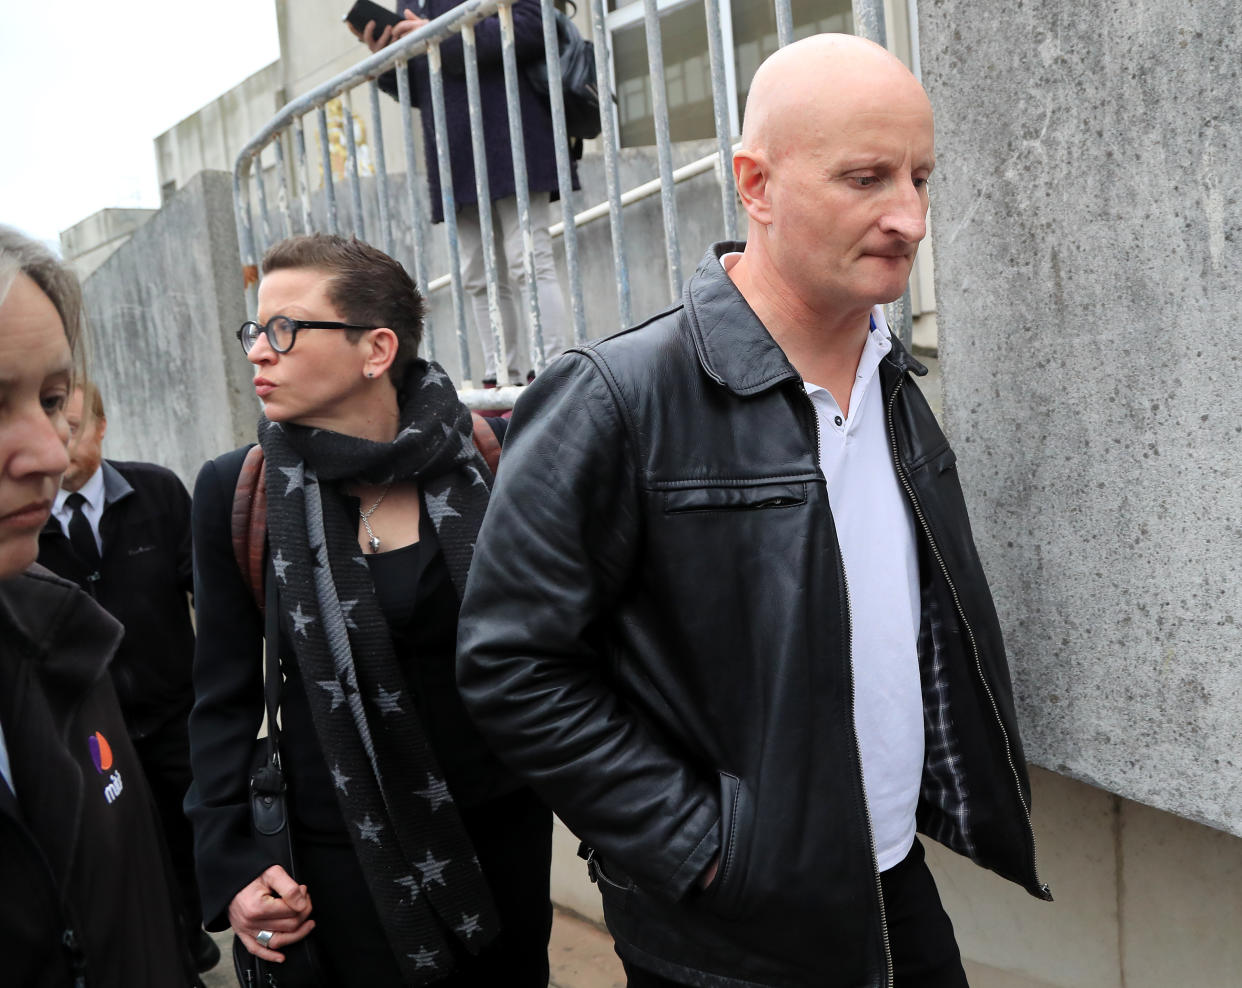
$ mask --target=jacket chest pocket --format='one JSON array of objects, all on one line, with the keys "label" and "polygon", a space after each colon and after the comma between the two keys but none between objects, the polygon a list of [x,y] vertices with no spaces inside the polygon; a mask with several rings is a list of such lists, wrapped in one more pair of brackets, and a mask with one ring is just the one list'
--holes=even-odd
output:
[{"label": "jacket chest pocket", "polygon": [[805,504],[807,499],[807,485],[805,481],[791,482],[769,482],[750,484],[724,484],[664,490],[663,495],[663,511],[667,515],[701,512],[719,512],[765,510],[793,507]]}]

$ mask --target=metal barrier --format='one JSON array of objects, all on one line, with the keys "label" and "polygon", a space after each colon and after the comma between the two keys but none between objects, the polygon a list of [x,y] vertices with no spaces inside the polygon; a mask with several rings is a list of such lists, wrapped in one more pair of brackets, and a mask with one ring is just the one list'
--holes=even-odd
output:
[{"label": "metal barrier", "polygon": [[[507,365],[497,289],[496,256],[482,122],[474,25],[495,13],[499,19],[518,218],[522,233],[531,365],[538,371],[544,366],[542,321],[535,278],[512,7],[513,2],[540,3],[562,219],[550,231],[563,238],[573,342],[586,340],[586,322],[577,229],[604,216],[609,217],[619,330],[633,324],[623,208],[659,193],[661,204],[670,301],[679,296],[682,282],[676,184],[714,169],[720,193],[722,239],[738,239],[731,161],[733,145],[720,0],[703,0],[711,80],[716,152],[678,169],[673,169],[658,0],[642,0],[656,130],[658,177],[625,192],[620,189],[618,123],[608,91],[613,72],[604,0],[590,0],[590,22],[601,94],[602,124],[601,145],[607,194],[605,201],[573,214],[569,141],[566,130],[553,0],[465,0],[460,5],[286,105],[239,153],[234,171],[235,213],[251,311],[256,309],[257,262],[261,252],[255,236],[250,191],[253,185],[259,204],[263,248],[287,235],[315,229],[303,118],[314,113],[319,136],[327,229],[339,233],[341,227],[331,159],[327,105],[339,96],[344,104],[346,167],[354,234],[395,255],[378,77],[395,68],[403,134],[407,193],[405,207],[413,237],[412,273],[421,293],[450,289],[459,360],[459,384],[472,380],[466,313],[445,115],[441,44],[459,34],[463,42],[470,127],[489,314],[495,334],[497,368]],[[449,272],[430,280],[427,267],[428,224],[421,195],[407,63],[418,56],[427,56]],[[367,230],[352,110],[353,94],[365,84],[369,90],[380,228]],[[856,33],[886,44],[883,0],[852,0]],[[253,167],[267,147],[273,147],[279,184],[279,225],[270,211],[263,169]],[[463,391],[475,408],[510,407],[520,388]],[[794,36],[791,0],[774,0],[778,46],[789,45]],[[908,346],[911,337],[909,292],[894,306],[891,320]],[[300,204],[299,223],[295,225],[292,212],[294,199]],[[435,356],[431,332],[425,334]]]}]

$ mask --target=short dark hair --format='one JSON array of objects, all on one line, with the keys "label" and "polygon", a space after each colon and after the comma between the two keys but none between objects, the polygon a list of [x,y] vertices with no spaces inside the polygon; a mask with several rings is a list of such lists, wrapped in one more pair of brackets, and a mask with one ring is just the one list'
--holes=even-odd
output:
[{"label": "short dark hair", "polygon": [[[422,336],[424,305],[422,297],[412,280],[400,263],[364,241],[332,234],[315,233],[286,239],[276,243],[264,255],[261,266],[263,275],[282,269],[316,269],[330,276],[325,294],[348,323],[391,328],[397,338],[398,350],[388,374],[399,389],[409,367],[417,356]],[[345,332],[351,341],[358,341],[363,331],[349,330]]]}]

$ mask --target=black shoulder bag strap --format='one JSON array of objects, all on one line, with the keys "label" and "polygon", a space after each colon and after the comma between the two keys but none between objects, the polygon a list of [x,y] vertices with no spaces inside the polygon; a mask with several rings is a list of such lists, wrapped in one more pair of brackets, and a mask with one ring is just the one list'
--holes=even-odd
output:
[{"label": "black shoulder bag strap", "polygon": [[[265,636],[264,691],[267,720],[267,736],[256,740],[249,789],[252,822],[255,839],[274,863],[278,863],[296,880],[286,798],[286,788],[279,744],[279,702],[281,679],[279,660],[279,635],[277,585],[274,569],[269,559],[265,575]],[[324,988],[328,985],[312,939],[313,933],[309,937],[279,949],[286,957],[284,964],[273,964],[251,955],[235,935],[233,946],[235,972],[242,988]]]}]

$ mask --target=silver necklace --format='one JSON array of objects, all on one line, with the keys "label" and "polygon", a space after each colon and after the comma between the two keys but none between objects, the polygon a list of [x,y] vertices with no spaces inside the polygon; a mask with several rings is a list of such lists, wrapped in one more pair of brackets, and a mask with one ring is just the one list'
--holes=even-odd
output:
[{"label": "silver necklace", "polygon": [[365,511],[359,510],[360,518],[369,537],[368,545],[373,553],[377,553],[381,545],[381,540],[375,536],[370,524],[369,519],[385,498],[392,484],[391,480],[383,489],[380,495],[370,508]]}]

